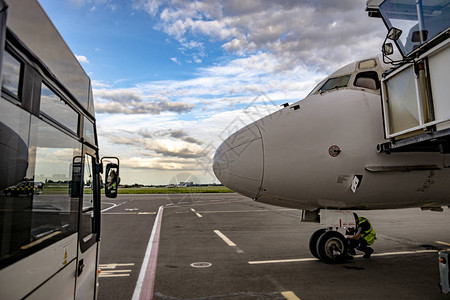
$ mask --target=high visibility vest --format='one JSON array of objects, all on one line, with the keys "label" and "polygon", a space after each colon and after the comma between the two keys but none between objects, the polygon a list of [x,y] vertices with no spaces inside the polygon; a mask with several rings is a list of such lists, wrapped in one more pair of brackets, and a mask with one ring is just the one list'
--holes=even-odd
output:
[{"label": "high visibility vest", "polygon": [[359,217],[359,225],[365,222],[367,222],[369,225],[369,229],[364,232],[361,233],[361,237],[367,241],[368,245],[369,245],[373,244],[376,239],[377,239],[376,234],[373,228],[368,219],[367,219],[363,217]]}]

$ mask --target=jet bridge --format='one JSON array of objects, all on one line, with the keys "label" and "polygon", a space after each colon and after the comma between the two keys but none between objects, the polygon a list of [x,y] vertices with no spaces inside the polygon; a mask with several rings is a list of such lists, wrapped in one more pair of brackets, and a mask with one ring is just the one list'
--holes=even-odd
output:
[{"label": "jet bridge", "polygon": [[371,17],[381,17],[389,31],[382,48],[384,62],[390,63],[394,66],[383,75],[381,88],[384,119],[385,138],[389,141],[377,145],[378,151],[386,153],[412,151],[428,151],[450,153],[450,4],[450,0],[435,0],[431,1],[413,0],[368,0],[366,9]]}]

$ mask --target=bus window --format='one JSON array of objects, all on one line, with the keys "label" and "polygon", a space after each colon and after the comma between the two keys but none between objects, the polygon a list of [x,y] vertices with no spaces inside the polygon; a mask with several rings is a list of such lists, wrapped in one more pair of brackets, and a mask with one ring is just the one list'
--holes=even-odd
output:
[{"label": "bus window", "polygon": [[95,139],[94,124],[85,117],[84,118],[84,137],[95,145],[96,142]]},{"label": "bus window", "polygon": [[84,158],[85,160],[83,182],[83,204],[82,208],[81,231],[81,238],[84,242],[88,242],[92,237],[95,232],[94,213],[94,174],[93,165],[94,159],[90,154],[86,154]]},{"label": "bus window", "polygon": [[3,59],[2,82],[2,89],[6,91],[12,96],[14,96],[18,100],[20,100],[20,81],[21,77],[22,63],[10,54],[9,52],[5,51]]},{"label": "bus window", "polygon": [[42,83],[41,92],[41,96],[40,111],[52,119],[58,122],[76,134],[78,133],[78,113],[69,106],[57,95],[44,83]]},{"label": "bus window", "polygon": [[23,181],[27,184],[19,184],[4,190],[0,196],[0,203],[3,210],[0,214],[0,228],[14,234],[8,235],[1,234],[1,254],[0,265],[8,264],[9,261],[18,259],[40,249],[49,243],[63,238],[76,231],[79,199],[70,197],[69,186],[80,185],[72,177],[71,167],[74,157],[81,155],[81,144],[72,138],[32,115],[31,124],[29,154],[29,164]]}]

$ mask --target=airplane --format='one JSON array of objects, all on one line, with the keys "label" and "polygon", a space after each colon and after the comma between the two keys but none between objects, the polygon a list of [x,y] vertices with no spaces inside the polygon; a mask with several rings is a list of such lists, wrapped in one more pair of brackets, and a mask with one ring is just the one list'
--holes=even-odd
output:
[{"label": "airplane", "polygon": [[[304,218],[316,220],[320,209],[337,210],[360,210],[420,207],[438,210],[441,206],[450,205],[449,187],[450,161],[444,154],[437,152],[404,152],[380,153],[376,146],[385,141],[382,106],[380,102],[380,77],[390,67],[381,61],[379,56],[347,64],[319,83],[306,98],[285,107],[246,126],[227,138],[216,151],[213,162],[213,169],[216,176],[223,184],[232,190],[262,203],[303,210]],[[330,254],[330,249],[317,249],[318,239],[326,231],[322,229],[313,235],[310,244],[312,255],[326,262],[337,262],[339,255]],[[346,251],[346,243],[342,234],[332,231],[328,235],[331,242],[322,244],[334,245],[340,255]],[[344,215],[344,219],[349,222],[353,217]]]},{"label": "airplane", "polygon": [[[447,78],[450,59],[450,45],[449,0],[442,0],[428,3],[412,0],[368,0],[366,10],[370,17],[382,18],[388,30],[380,55],[351,63],[339,69],[319,83],[305,98],[292,104],[282,104],[283,108],[248,125],[229,136],[217,149],[213,161],[213,169],[217,178],[227,187],[258,202],[302,210],[302,222],[318,222],[325,227],[313,233],[308,243],[312,255],[327,263],[341,262],[349,247],[342,231],[356,226],[352,210],[395,209],[417,207],[434,211],[443,211],[442,206],[450,206],[450,159],[446,156],[450,151],[450,108],[447,104],[449,88],[442,78]],[[399,54],[402,58],[395,60],[390,58]],[[400,29],[391,24],[400,24]],[[399,52],[395,53],[393,43]]]}]

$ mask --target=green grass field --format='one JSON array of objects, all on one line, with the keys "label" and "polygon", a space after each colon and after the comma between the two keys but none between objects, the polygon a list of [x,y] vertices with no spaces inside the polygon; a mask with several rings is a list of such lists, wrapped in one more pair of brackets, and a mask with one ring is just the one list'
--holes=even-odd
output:
[{"label": "green grass field", "polygon": [[158,194],[191,193],[227,193],[234,192],[229,189],[223,186],[204,186],[200,187],[181,187],[175,188],[159,187],[151,188],[153,187],[131,188],[119,188],[118,193],[121,194]]},{"label": "green grass field", "polygon": [[[229,189],[223,186],[202,186],[200,187],[174,187],[170,188],[164,187],[134,187],[124,188],[122,187],[118,189],[118,194],[170,194],[193,193],[229,193],[234,192]],[[69,194],[69,189],[67,184],[53,184],[51,185],[45,186],[43,190],[38,193],[42,194]],[[92,193],[92,190],[88,188],[85,188],[83,193],[88,194]],[[104,189],[102,189],[102,193],[104,193]]]}]

